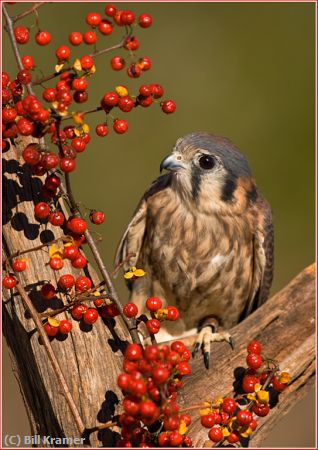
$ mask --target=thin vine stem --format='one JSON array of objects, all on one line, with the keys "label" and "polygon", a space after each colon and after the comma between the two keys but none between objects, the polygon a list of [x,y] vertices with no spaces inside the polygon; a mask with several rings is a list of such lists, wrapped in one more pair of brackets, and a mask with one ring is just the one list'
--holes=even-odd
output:
[{"label": "thin vine stem", "polygon": [[16,15],[11,18],[12,22],[14,23],[23,18],[24,18],[33,13],[41,7],[47,4],[52,2],[36,2],[31,8],[21,13]]}]

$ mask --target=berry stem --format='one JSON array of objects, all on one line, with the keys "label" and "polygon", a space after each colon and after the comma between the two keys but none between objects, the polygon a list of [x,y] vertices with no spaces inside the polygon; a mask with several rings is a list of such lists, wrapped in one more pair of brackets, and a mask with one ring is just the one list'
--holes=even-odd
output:
[{"label": "berry stem", "polygon": [[81,417],[70,391],[58,361],[54,353],[49,339],[44,329],[39,315],[34,307],[32,302],[30,298],[25,290],[19,282],[15,288],[16,288],[25,306],[29,311],[32,318],[40,336],[55,374],[57,378],[64,395],[66,401],[73,415],[75,423],[80,434],[84,433],[85,427]]},{"label": "berry stem", "polygon": [[[63,73],[73,69],[72,65],[67,67],[63,67],[59,72],[55,72],[49,75],[45,76],[40,79],[36,80],[32,82],[32,86],[39,85],[56,77],[62,74]],[[92,53],[87,56],[94,58],[101,55],[123,47],[127,36],[124,36],[124,37],[119,43]]]},{"label": "berry stem", "polygon": [[13,259],[22,255],[25,254],[41,250],[45,247],[48,247],[60,241],[65,242],[73,242],[73,238],[70,236],[62,236],[58,238],[51,241],[32,248],[24,250],[19,251],[13,254],[8,256],[3,262],[3,266],[7,265],[7,263]]},{"label": "berry stem", "polygon": [[[19,51],[17,42],[15,37],[13,25],[13,20],[8,13],[4,2],[2,5],[3,12],[6,20],[5,30],[8,32],[9,37],[13,50],[19,70],[23,70],[24,68],[23,64],[22,63],[21,56]],[[34,95],[34,92],[32,88],[32,84],[28,83],[26,86],[27,90],[30,95]]]},{"label": "berry stem", "polygon": [[[100,253],[97,247],[91,232],[87,229],[84,234],[87,242],[91,250],[107,288],[123,319],[134,343],[141,344],[137,329],[137,323],[135,319],[126,317],[123,312],[123,307],[119,299],[119,297],[104,263]],[[66,188],[62,182],[60,188],[62,192],[67,195],[71,212],[76,217],[82,218],[80,210],[73,194],[70,177],[70,173],[65,173],[65,180]],[[56,123],[57,137],[60,133],[60,119],[56,119]],[[62,152],[62,146],[59,138],[57,142],[60,149]]]},{"label": "berry stem", "polygon": [[[99,111],[103,110],[104,109],[100,106],[85,111],[81,111],[81,114],[85,115]],[[68,116],[61,117],[60,120],[62,121],[72,119],[73,116],[71,115],[66,115]]]},{"label": "berry stem", "polygon": [[37,9],[46,4],[50,2],[36,2],[31,8],[21,13],[16,15],[11,18],[12,22],[14,23],[23,18],[35,12]]}]

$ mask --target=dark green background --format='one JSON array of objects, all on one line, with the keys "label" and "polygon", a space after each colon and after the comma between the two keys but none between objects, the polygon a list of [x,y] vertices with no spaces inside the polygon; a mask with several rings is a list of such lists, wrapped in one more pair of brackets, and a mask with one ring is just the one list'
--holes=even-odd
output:
[{"label": "dark green background", "polygon": [[[118,116],[130,121],[127,135],[119,136],[112,132],[105,138],[93,137],[85,152],[77,157],[77,169],[72,177],[76,197],[87,206],[103,210],[106,215],[106,223],[94,229],[104,236],[100,248],[109,268],[111,267],[117,243],[139,199],[148,185],[159,173],[160,160],[169,153],[177,137],[189,132],[202,130],[229,137],[247,156],[259,186],[272,206],[275,226],[275,272],[273,292],[278,290],[303,268],[314,260],[314,224],[315,68],[315,3],[119,3],[122,8],[131,8],[138,14],[145,11],[153,14],[154,24],[149,30],[135,29],[141,43],[138,55],[151,57],[154,68],[136,80],[130,80],[124,71],[117,73],[111,70],[109,62],[113,54],[100,57],[96,60],[97,72],[90,80],[88,107],[97,104],[104,93],[121,84],[126,85],[134,95],[141,83],[159,82],[165,89],[165,98],[173,98],[177,104],[177,112],[169,117],[161,112],[159,104],[147,109],[138,108],[128,114],[119,111]],[[54,51],[57,46],[67,43],[69,31],[85,31],[87,27],[84,19],[87,12],[92,11],[103,13],[104,3],[63,3],[46,5],[40,11],[40,27],[53,33],[53,41],[48,47],[36,47],[33,43],[36,30],[32,30],[32,43],[20,47],[22,54],[33,54],[38,65],[46,73],[52,72],[56,61]],[[16,69],[4,35],[3,67],[13,76]],[[98,49],[117,43],[122,31],[117,29],[112,36],[99,38]],[[86,118],[91,126],[103,120],[103,112]],[[77,56],[92,50],[83,44],[80,48],[73,48],[72,55]],[[31,4],[9,5],[14,14]],[[127,292],[119,280],[119,288],[122,298],[126,300]],[[22,22],[30,26],[35,21],[29,17]],[[113,53],[129,56],[125,50]]]}]

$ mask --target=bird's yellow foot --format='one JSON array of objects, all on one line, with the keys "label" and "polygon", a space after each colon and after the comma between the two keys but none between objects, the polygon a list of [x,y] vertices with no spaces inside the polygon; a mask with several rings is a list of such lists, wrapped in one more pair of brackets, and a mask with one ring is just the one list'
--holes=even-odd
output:
[{"label": "bird's yellow foot", "polygon": [[210,318],[199,328],[201,328],[192,349],[192,357],[194,357],[197,353],[200,348],[202,349],[205,367],[209,370],[210,358],[210,354],[211,342],[220,342],[225,341],[229,343],[232,349],[234,348],[234,342],[232,337],[228,331],[224,330],[219,327],[218,322],[215,318]]}]

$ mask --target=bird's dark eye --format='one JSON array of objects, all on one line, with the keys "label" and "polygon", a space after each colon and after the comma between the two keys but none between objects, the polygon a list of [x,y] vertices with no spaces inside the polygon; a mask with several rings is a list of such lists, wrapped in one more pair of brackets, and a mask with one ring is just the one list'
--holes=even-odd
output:
[{"label": "bird's dark eye", "polygon": [[213,168],[215,164],[215,161],[213,157],[209,155],[202,155],[199,159],[199,164],[202,169],[208,170]]}]

